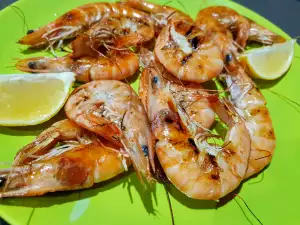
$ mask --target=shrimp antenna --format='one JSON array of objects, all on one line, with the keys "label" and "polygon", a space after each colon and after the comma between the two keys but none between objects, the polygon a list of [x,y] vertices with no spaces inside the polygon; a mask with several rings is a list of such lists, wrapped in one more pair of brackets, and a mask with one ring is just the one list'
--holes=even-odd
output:
[{"label": "shrimp antenna", "polygon": [[[28,29],[29,31],[28,25],[26,21],[26,18],[24,13],[19,7],[12,5],[8,6],[23,20],[23,29],[24,33],[27,33]],[[25,30],[26,28],[26,32]]]},{"label": "shrimp antenna", "polygon": [[284,101],[289,105],[295,109],[299,114],[300,112],[300,103],[299,103],[288,98],[284,96],[269,89],[266,90],[268,91],[280,98]]},{"label": "shrimp antenna", "polygon": [[183,9],[186,14],[187,12],[186,7],[184,5],[180,0],[176,0],[176,3],[177,1],[179,5],[180,3],[180,5]]},{"label": "shrimp antenna", "polygon": [[174,216],[172,205],[170,198],[168,189],[170,188],[166,185],[168,184],[164,184],[164,188],[165,190],[168,203],[170,211],[172,223],[172,225],[175,225],[175,221]]},{"label": "shrimp antenna", "polygon": [[173,2],[173,0],[170,0],[168,1],[161,5],[165,6],[168,5],[168,4]]},{"label": "shrimp antenna", "polygon": [[249,185],[251,185],[259,183],[263,181],[264,177],[264,172],[262,172],[262,175],[259,181],[257,181],[249,183]]},{"label": "shrimp antenna", "polygon": [[[239,194],[233,194],[240,199],[245,205],[249,211],[261,225],[263,225],[263,224],[259,219],[253,212],[243,198],[238,195]],[[235,200],[240,207],[242,209],[240,205],[237,201],[238,200]],[[251,223],[249,219],[247,217],[247,220]],[[244,214],[246,217],[245,213]]]}]

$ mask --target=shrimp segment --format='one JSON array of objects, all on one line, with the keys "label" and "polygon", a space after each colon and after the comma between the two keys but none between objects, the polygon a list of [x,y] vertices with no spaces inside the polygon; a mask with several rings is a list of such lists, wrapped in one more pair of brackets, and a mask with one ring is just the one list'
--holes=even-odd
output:
[{"label": "shrimp segment", "polygon": [[210,80],[220,74],[224,66],[222,53],[205,32],[198,29],[195,25],[180,21],[169,23],[161,32],[157,40],[155,47],[155,54],[159,60],[170,73],[181,80],[201,83]]},{"label": "shrimp segment", "polygon": [[[207,140],[212,135],[201,129],[194,130],[188,128],[194,126],[190,123],[195,123],[194,118],[185,118],[190,116],[190,114],[181,113],[175,109],[183,106],[178,106],[171,95],[169,85],[159,73],[151,68],[146,68],[143,73],[141,79],[141,90],[147,90],[147,94],[143,95],[144,101],[147,105],[148,112],[151,122],[151,128],[156,140],[156,152],[159,160],[169,180],[182,192],[191,198],[198,199],[218,199],[222,197],[235,189],[243,179],[246,172],[250,150],[250,138],[243,122],[230,120],[226,121],[229,127],[223,146],[210,145]],[[216,108],[217,113],[223,114],[227,111],[220,106]],[[203,98],[200,94],[198,98]],[[218,104],[215,101],[214,105]],[[190,132],[191,130],[196,132]]]},{"label": "shrimp segment", "polygon": [[20,44],[29,45],[33,47],[37,47],[45,45],[52,45],[55,43],[63,40],[72,38],[84,31],[88,29],[95,23],[105,18],[110,17],[123,17],[134,18],[139,21],[143,21],[144,23],[151,24],[151,20],[146,13],[133,9],[122,4],[116,3],[90,3],[71,10],[47,25],[46,25],[23,37],[19,42]]},{"label": "shrimp segment", "polygon": [[244,178],[247,178],[254,174],[259,172],[271,162],[276,145],[276,139],[272,122],[269,112],[266,106],[266,101],[249,76],[245,72],[241,65],[236,61],[234,66],[228,65],[229,73],[225,75],[225,80],[230,92],[230,99],[240,116],[242,117],[249,132],[251,140],[251,150],[247,172]]},{"label": "shrimp segment", "polygon": [[16,65],[17,69],[27,72],[49,73],[50,72],[72,72],[76,73],[76,80],[82,82],[88,82],[94,80],[109,80],[113,79],[118,80],[122,80],[134,74],[138,70],[139,66],[139,60],[136,54],[130,51],[125,51],[109,50],[107,56],[111,58],[101,57],[83,57],[76,59],[73,58],[71,54],[63,57],[56,58],[40,57],[34,58],[30,58],[18,61]]},{"label": "shrimp segment", "polygon": [[[125,171],[123,163],[119,156],[118,149],[112,150],[103,146],[95,144],[88,144],[86,145],[70,145],[65,148],[61,148],[59,152],[57,148],[50,150],[48,154],[41,155],[40,157],[28,164],[24,164],[8,169],[0,170],[0,177],[6,180],[5,186],[0,189],[0,198],[9,197],[38,196],[50,192],[73,190],[88,188],[95,184],[112,178]],[[127,160],[128,165],[131,163]],[[55,150],[55,154],[51,153]]]},{"label": "shrimp segment", "polygon": [[104,81],[94,81],[83,85],[76,89],[67,102],[65,106],[65,111],[68,117],[81,126],[104,137],[112,142],[124,147],[129,155],[139,176],[141,174],[148,179],[151,179],[149,159],[154,168],[153,156],[152,137],[148,120],[144,107],[132,88],[128,85],[119,81],[111,80]]}]

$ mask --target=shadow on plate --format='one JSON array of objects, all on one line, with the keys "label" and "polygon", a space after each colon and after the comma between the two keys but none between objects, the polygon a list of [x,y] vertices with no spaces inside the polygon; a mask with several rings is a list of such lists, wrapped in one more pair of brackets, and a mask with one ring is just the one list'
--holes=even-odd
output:
[{"label": "shadow on plate", "polygon": [[[79,190],[75,191],[69,191],[49,193],[42,196],[31,197],[9,198],[0,199],[0,205],[7,205],[27,207],[34,208],[49,207],[54,205],[58,205],[79,200],[90,198],[98,195],[99,193],[107,191],[116,187],[122,185],[125,192],[130,196],[130,200],[132,204],[136,201],[142,201],[146,211],[150,214],[156,214],[155,205],[158,205],[157,201],[156,190],[156,185],[149,185],[145,188],[138,179],[135,173],[131,170],[127,172],[109,180],[95,185],[88,189]],[[138,192],[140,198],[138,199],[133,197],[132,192],[134,191]]]}]

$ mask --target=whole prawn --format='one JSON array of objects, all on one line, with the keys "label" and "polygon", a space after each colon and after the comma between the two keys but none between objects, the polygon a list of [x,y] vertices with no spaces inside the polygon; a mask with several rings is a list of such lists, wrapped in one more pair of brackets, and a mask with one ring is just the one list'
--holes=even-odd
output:
[{"label": "whole prawn", "polygon": [[20,44],[29,45],[33,47],[38,47],[47,45],[52,46],[58,42],[60,46],[63,40],[72,38],[81,33],[89,29],[92,25],[101,20],[108,17],[123,17],[132,18],[136,20],[152,26],[152,21],[150,17],[145,13],[126,6],[122,4],[118,3],[108,3],[101,2],[97,3],[93,3],[80,6],[66,13],[52,22],[28,34],[22,38],[19,42]]},{"label": "whole prawn", "polygon": [[[23,148],[19,151],[11,168],[0,170],[0,176],[4,182],[0,188],[0,198],[6,197],[38,196],[50,192],[82,189],[90,187],[97,183],[107,180],[125,171],[130,164],[130,160],[122,150],[118,147],[82,128],[69,120],[64,120],[56,123],[48,129],[41,133],[34,141]],[[59,147],[54,147],[59,143]]]},{"label": "whole prawn", "polygon": [[103,56],[86,56],[78,58],[74,58],[75,54],[88,55],[88,53],[94,54],[89,51],[82,53],[83,52],[78,53],[78,52],[62,57],[55,58],[45,57],[29,58],[21,60],[16,63],[16,68],[22,71],[29,72],[47,73],[52,72],[74,72],[76,75],[76,80],[82,82],[87,82],[95,80],[122,80],[134,74],[138,70],[139,66],[139,60],[138,56],[134,53],[128,50],[108,50],[105,57]]},{"label": "whole prawn", "polygon": [[[196,130],[190,127],[195,127],[195,119],[190,117],[191,113],[182,113],[178,110],[187,107],[187,105],[178,105],[171,93],[168,84],[158,71],[150,67],[143,70],[141,81],[142,90],[148,92],[142,95],[150,118],[152,131],[156,139],[156,153],[161,165],[170,181],[182,192],[188,196],[195,199],[219,199],[236,188],[243,179],[246,172],[250,150],[250,142],[249,135],[242,120],[235,120],[228,115],[226,110],[220,103],[214,102],[215,108],[222,118],[226,118],[229,130],[222,146],[210,145],[206,139],[211,136],[204,127]],[[197,98],[204,98],[201,94]],[[227,116],[232,119],[227,119]]]},{"label": "whole prawn", "polygon": [[138,175],[142,175],[149,180],[151,180],[150,165],[154,168],[153,156],[154,158],[152,137],[148,119],[142,103],[132,88],[128,85],[119,81],[111,80],[102,80],[100,81],[93,81],[76,88],[68,100],[65,106],[65,111],[68,117],[79,125],[95,133],[124,148],[130,157]]}]

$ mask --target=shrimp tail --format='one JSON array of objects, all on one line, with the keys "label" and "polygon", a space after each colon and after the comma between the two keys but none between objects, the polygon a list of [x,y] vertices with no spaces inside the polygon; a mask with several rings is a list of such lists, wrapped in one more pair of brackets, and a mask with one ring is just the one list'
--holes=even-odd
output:
[{"label": "shrimp tail", "polygon": [[287,40],[283,37],[265,28],[249,19],[247,20],[250,21],[250,27],[249,32],[248,41],[253,41],[258,42],[264,44],[270,45],[276,43],[282,43],[286,41]]}]

